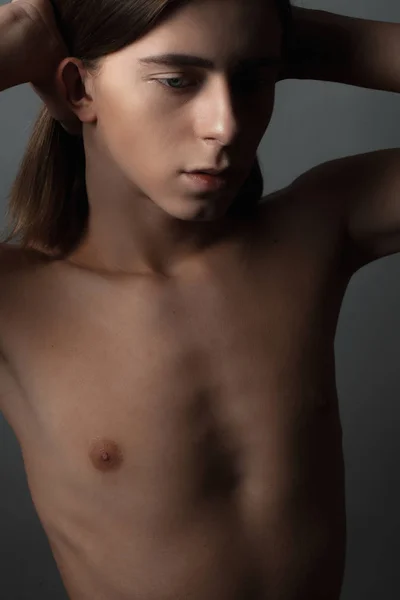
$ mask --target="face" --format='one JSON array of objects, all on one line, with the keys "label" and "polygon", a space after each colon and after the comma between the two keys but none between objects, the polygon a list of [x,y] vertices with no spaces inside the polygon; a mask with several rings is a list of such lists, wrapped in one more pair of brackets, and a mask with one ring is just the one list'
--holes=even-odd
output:
[{"label": "face", "polygon": [[[225,214],[249,174],[255,159],[258,147],[272,116],[281,47],[281,26],[274,2],[266,0],[194,0],[137,42],[102,60],[101,69],[91,82],[91,117],[84,126],[86,152],[102,159],[102,172],[115,181],[115,189],[123,189],[141,202],[151,203],[171,216],[183,220],[213,220]],[[195,187],[184,172],[207,167],[223,168],[229,165],[234,169],[225,187],[217,191],[206,191]],[[166,64],[150,63],[148,58],[172,53],[200,57],[213,65]],[[266,59],[258,64],[250,59]]]}]

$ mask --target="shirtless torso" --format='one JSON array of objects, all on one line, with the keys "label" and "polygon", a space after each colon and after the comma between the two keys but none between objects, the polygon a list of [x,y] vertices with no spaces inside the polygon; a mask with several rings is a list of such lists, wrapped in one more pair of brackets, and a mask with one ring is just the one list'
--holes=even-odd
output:
[{"label": "shirtless torso", "polygon": [[12,247],[4,247],[1,262],[0,321],[3,358],[1,369],[1,409],[20,442],[34,506],[47,534],[66,589],[73,600],[334,600],[339,598],[345,562],[346,531],[342,437],[335,378],[334,339],[340,306],[352,273],[344,264],[341,226],[334,217],[305,198],[283,191],[261,207],[256,218],[172,279],[141,276],[124,279],[100,276],[64,261],[50,261]]}]

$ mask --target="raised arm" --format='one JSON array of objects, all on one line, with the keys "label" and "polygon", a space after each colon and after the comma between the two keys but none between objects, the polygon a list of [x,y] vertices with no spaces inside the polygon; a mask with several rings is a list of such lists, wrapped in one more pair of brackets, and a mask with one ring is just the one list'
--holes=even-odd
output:
[{"label": "raised arm", "polygon": [[282,73],[281,79],[305,79],[329,81],[367,88],[395,92],[400,92],[400,24],[355,18],[339,15],[324,11],[293,7],[293,39],[289,62]]},{"label": "raised arm", "polygon": [[61,80],[57,75],[57,71],[60,64],[68,55],[68,50],[57,28],[53,10],[50,0],[13,0],[12,3],[0,6],[0,91],[25,83],[30,83],[36,94],[45,102],[50,113],[70,133],[79,135],[81,131],[81,124],[77,117],[71,111],[65,100]]},{"label": "raised arm", "polygon": [[[305,193],[314,194],[316,198],[331,198],[340,213],[347,236],[349,264],[354,271],[368,263],[381,257],[400,252],[400,148],[382,150],[339,159],[319,165],[300,177],[294,184]],[[294,13],[294,36],[291,59],[282,78],[310,79],[328,81],[393,92],[400,92],[400,24],[365,20],[341,16],[326,12],[295,8]]]},{"label": "raised arm", "polygon": [[4,90],[29,81],[28,76],[28,70],[26,69],[27,61],[23,54],[21,40],[25,37],[26,25],[26,16],[25,19],[21,10],[16,10],[14,4],[7,4],[0,7],[0,91]]}]

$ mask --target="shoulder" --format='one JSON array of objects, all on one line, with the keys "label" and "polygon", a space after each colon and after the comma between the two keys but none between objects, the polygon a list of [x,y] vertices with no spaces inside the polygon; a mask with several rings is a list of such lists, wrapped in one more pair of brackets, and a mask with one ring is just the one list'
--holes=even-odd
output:
[{"label": "shoulder", "polygon": [[340,196],[330,183],[330,176],[322,174],[311,169],[295,179],[286,187],[264,196],[259,207],[259,217],[261,233],[267,244],[272,233],[278,232],[286,245],[290,245],[294,248],[298,247],[309,248],[311,252],[318,252],[330,259],[334,256],[341,257],[346,244],[345,226],[343,222]]},{"label": "shoulder", "polygon": [[0,243],[0,269],[4,268],[6,272],[9,268],[21,266],[26,266],[40,263],[49,262],[49,256],[35,249],[23,248],[19,246],[6,243]]},{"label": "shoulder", "polygon": [[34,250],[24,249],[18,246],[5,243],[0,243],[0,354],[4,355],[3,348],[5,332],[11,329],[15,320],[27,315],[33,303],[33,298],[37,297],[41,292],[41,286],[38,275],[39,271],[39,266],[48,263],[50,259],[41,253]]},{"label": "shoulder", "polygon": [[11,294],[15,290],[22,289],[22,284],[27,284],[28,280],[31,282],[38,267],[49,263],[49,257],[40,252],[30,249],[25,249],[18,246],[5,243],[0,243],[0,311],[6,305]]},{"label": "shoulder", "polygon": [[316,225],[332,232],[341,228],[341,197],[337,189],[332,184],[331,170],[317,167],[304,172],[296,178],[287,186],[264,196],[261,201],[260,208],[260,216],[268,221],[272,213],[278,215],[282,219],[288,222],[296,223],[297,229],[301,226],[308,228]]}]

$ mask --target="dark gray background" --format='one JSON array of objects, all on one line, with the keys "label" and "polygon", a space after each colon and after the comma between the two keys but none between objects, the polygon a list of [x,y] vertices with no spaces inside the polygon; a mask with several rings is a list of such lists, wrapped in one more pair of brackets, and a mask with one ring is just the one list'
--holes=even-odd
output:
[{"label": "dark gray background", "polygon": [[[342,600],[398,600],[400,596],[400,484],[399,480],[400,388],[399,364],[400,350],[400,254],[368,264],[352,278],[343,303],[335,344],[338,392],[343,426],[346,473],[348,536],[347,562]],[[396,94],[366,90],[331,83],[287,81],[278,85],[274,117],[260,148],[266,193],[286,185],[301,173],[317,164],[333,158],[400,145],[400,99]],[[0,597],[5,600],[64,600],[66,596],[48,543],[35,511],[28,489],[19,447],[12,431],[0,415]],[[3,226],[8,193],[41,102],[27,84],[0,93],[0,195]],[[309,8],[316,8],[363,18],[400,22],[400,2],[394,0],[315,0],[296,3]]]}]

